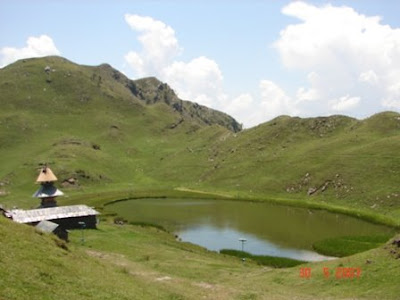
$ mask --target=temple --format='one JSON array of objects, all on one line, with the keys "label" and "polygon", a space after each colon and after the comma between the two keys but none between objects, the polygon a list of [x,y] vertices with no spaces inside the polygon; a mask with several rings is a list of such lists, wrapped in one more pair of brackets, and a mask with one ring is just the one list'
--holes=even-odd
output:
[{"label": "temple", "polygon": [[36,181],[36,183],[41,185],[39,189],[34,193],[33,197],[41,199],[41,203],[39,207],[40,208],[56,207],[57,205],[56,197],[65,195],[65,194],[54,186],[54,182],[58,180],[50,168],[46,165],[41,169]]},{"label": "temple", "polygon": [[85,205],[80,205],[58,206],[56,198],[65,194],[53,185],[58,179],[47,165],[41,168],[41,169],[36,181],[40,186],[38,190],[32,196],[41,200],[40,206],[36,209],[27,210],[17,209],[7,210],[1,207],[0,210],[5,216],[16,222],[36,226],[39,230],[47,232],[52,232],[64,240],[68,240],[68,230],[73,229],[86,229],[90,228],[95,229],[98,221],[97,216],[99,213],[94,209]]}]

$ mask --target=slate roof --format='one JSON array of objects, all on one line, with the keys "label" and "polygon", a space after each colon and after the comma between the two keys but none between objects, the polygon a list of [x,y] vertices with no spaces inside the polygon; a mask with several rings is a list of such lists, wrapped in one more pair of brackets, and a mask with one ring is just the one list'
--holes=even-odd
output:
[{"label": "slate roof", "polygon": [[85,205],[74,205],[70,206],[65,206],[44,208],[38,209],[28,210],[16,209],[9,211],[9,214],[14,221],[20,223],[30,223],[39,222],[45,220],[52,220],[68,218],[77,217],[90,216],[100,214],[95,210]]},{"label": "slate roof", "polygon": [[39,230],[46,233],[50,233],[54,231],[59,225],[53,222],[45,220],[41,221],[35,226],[38,230]]}]

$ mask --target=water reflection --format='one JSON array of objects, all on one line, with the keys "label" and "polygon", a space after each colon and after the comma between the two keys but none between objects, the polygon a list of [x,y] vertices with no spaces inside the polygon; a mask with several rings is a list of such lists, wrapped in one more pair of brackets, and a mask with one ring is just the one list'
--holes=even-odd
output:
[{"label": "water reflection", "polygon": [[316,241],[331,237],[347,235],[364,235],[388,232],[389,228],[369,223],[352,217],[320,211],[262,203],[218,200],[164,199],[141,199],[115,203],[108,207],[127,220],[156,223],[179,235],[182,240],[191,242],[205,247],[211,250],[219,250],[225,248],[241,250],[241,245],[237,238],[244,237],[248,240],[245,246],[245,250],[253,254],[278,256],[309,260],[320,260],[326,258],[312,252],[312,244]]},{"label": "water reflection", "polygon": [[205,247],[210,250],[218,251],[222,249],[229,249],[242,250],[242,245],[239,240],[241,236],[246,236],[246,242],[244,245],[244,251],[257,255],[264,255],[293,258],[308,261],[321,261],[333,258],[321,255],[312,251],[299,249],[285,248],[272,243],[267,240],[263,240],[254,235],[227,228],[216,228],[212,226],[205,225],[201,225],[177,233],[181,240],[204,246]]}]

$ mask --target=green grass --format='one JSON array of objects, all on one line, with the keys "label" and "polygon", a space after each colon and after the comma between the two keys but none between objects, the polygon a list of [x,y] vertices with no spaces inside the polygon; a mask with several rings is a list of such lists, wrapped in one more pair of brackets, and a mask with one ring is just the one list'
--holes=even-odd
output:
[{"label": "green grass", "polygon": [[238,257],[243,260],[244,259],[250,259],[256,262],[260,265],[273,267],[274,268],[287,268],[297,266],[306,263],[305,261],[301,261],[299,260],[281,257],[268,256],[264,255],[254,255],[247,252],[231,249],[223,249],[219,251],[222,254]]},{"label": "green grass", "polygon": [[[212,252],[192,244],[179,242],[171,235],[155,228],[129,225],[119,225],[103,221],[96,230],[85,230],[85,244],[81,245],[81,230],[70,231],[70,241],[67,245],[50,235],[38,233],[31,227],[0,218],[0,299],[84,299],[185,299],[296,299],[398,299],[398,280],[400,273],[400,249],[389,241],[386,245],[353,256],[326,262],[308,263],[288,268],[277,269],[259,265],[250,258],[243,264],[238,258]],[[361,277],[352,279],[336,278],[335,273],[338,268],[357,268],[361,268]],[[311,277],[307,279],[300,276],[302,268],[311,268]],[[330,278],[325,278],[324,269],[330,270]]]},{"label": "green grass", "polygon": [[88,255],[86,250],[78,248],[72,244],[67,245],[68,249],[59,246],[63,243],[52,236],[36,233],[33,228],[26,225],[19,225],[0,217],[0,231],[2,238],[0,250],[0,298],[6,299],[113,299],[117,297],[123,299],[154,299],[158,297],[165,299],[174,291],[166,291],[161,288],[156,291],[147,288],[143,282],[134,279],[125,272],[123,266],[102,261],[94,256]]},{"label": "green grass", "polygon": [[[2,167],[0,171],[0,195],[0,203],[28,208],[37,204],[29,197],[36,189],[32,184],[36,176],[39,163],[48,162],[61,181],[74,176],[78,181],[78,186],[62,188],[70,198],[103,193],[118,195],[121,191],[170,190],[180,188],[212,194],[253,199],[277,198],[296,202],[307,206],[332,207],[344,207],[353,214],[356,210],[372,221],[378,214],[399,220],[400,210],[400,193],[397,188],[400,172],[398,150],[400,143],[398,113],[390,112],[381,113],[361,121],[343,116],[304,119],[287,117],[280,117],[256,127],[236,133],[217,123],[226,117],[201,109],[196,110],[185,101],[186,108],[180,112],[166,103],[179,101],[170,89],[159,89],[160,83],[154,79],[134,81],[136,89],[142,89],[143,99],[133,94],[127,78],[114,79],[116,72],[108,66],[90,67],[77,65],[60,58],[48,57],[18,62],[0,70],[0,100],[2,107],[0,114],[0,160]],[[49,64],[55,71],[51,73],[52,81],[47,83],[44,68]],[[311,196],[306,195],[310,188],[320,189]],[[157,97],[164,100],[151,105]],[[203,119],[209,115],[209,126]]]},{"label": "green grass", "polygon": [[[117,200],[146,197],[190,197],[265,201],[326,210],[353,215],[375,222],[400,227],[400,192],[397,187],[400,171],[400,121],[398,113],[384,112],[361,121],[342,116],[306,119],[282,117],[241,132],[232,132],[232,119],[184,101],[182,113],[167,102],[180,103],[179,99],[154,79],[135,81],[135,88],[142,90],[143,100],[132,94],[132,83],[121,77],[117,80],[115,71],[108,66],[90,67],[77,65],[61,58],[48,57],[17,62],[0,70],[0,197],[0,203],[8,207],[33,208],[39,203],[30,197],[37,188],[34,183],[40,164],[47,162],[59,179],[58,184],[71,177],[77,178],[78,186],[60,187],[67,196],[58,199],[60,205],[84,203],[103,211],[105,204]],[[176,242],[173,237],[155,228],[138,226],[101,224],[98,231],[88,231],[87,244],[80,247],[80,232],[72,232],[68,250],[58,247],[54,239],[34,232],[31,228],[8,222],[0,218],[0,298],[11,299],[66,299],[196,299],[200,298],[239,299],[335,299],[397,299],[399,294],[397,279],[400,275],[396,249],[389,245],[335,261],[307,264],[313,271],[311,280],[300,279],[298,267],[275,270],[249,263],[244,265],[235,258],[222,256],[193,245]],[[363,276],[359,281],[324,279],[322,268],[327,266],[333,270],[339,266],[362,267]],[[54,70],[48,83],[44,69],[48,64]],[[306,195],[310,187],[319,189],[312,196]]]},{"label": "green grass", "polygon": [[327,239],[314,243],[313,247],[315,251],[324,255],[332,256],[337,257],[343,257],[352,255],[372,249],[376,248],[388,241],[392,237],[389,235],[372,235],[370,236],[346,236],[334,238]]},{"label": "green grass", "polygon": [[129,222],[130,225],[145,227],[150,227],[155,228],[162,231],[168,232],[163,226],[158,224],[147,222],[141,222],[138,221],[134,222]]}]

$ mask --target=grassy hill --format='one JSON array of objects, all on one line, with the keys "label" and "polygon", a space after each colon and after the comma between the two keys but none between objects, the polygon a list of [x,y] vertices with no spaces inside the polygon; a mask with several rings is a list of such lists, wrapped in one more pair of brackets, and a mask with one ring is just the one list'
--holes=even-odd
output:
[{"label": "grassy hill", "polygon": [[[141,186],[163,185],[165,183],[157,182],[144,171],[145,167],[157,169],[161,158],[171,152],[184,147],[188,136],[203,130],[215,130],[238,131],[241,127],[236,121],[227,115],[190,102],[179,100],[171,89],[154,78],[130,81],[122,74],[106,65],[95,67],[79,66],[59,57],[23,60],[0,70],[0,102],[3,108],[0,112],[0,152],[2,169],[0,175],[2,194],[7,194],[4,202],[8,202],[7,198],[17,200],[19,205],[29,205],[23,200],[32,190],[32,181],[41,163],[49,163],[61,179],[76,178],[81,188],[120,189]],[[51,71],[45,72],[46,66],[50,66]]]},{"label": "grassy hill", "polygon": [[[398,299],[399,288],[398,281],[400,266],[400,249],[390,241],[385,246],[356,255],[338,260],[307,264],[285,269],[274,269],[259,266],[250,260],[243,264],[238,258],[221,255],[187,243],[177,242],[173,236],[157,229],[126,225],[118,225],[102,222],[97,230],[87,230],[85,234],[86,243],[81,246],[79,230],[70,232],[70,243],[66,244],[54,237],[36,232],[32,227],[11,222],[4,218],[0,218],[0,299],[182,299]],[[360,268],[359,277],[344,277],[343,268]],[[302,268],[310,268],[312,274],[308,279],[300,276]]]},{"label": "grassy hill", "polygon": [[19,61],[0,70],[0,161],[0,202],[7,205],[32,206],[32,201],[29,196],[34,191],[33,182],[41,163],[49,163],[61,181],[73,178],[77,184],[64,183],[64,190],[71,197],[104,191],[133,192],[144,190],[170,190],[180,188],[218,193],[227,193],[237,197],[294,199],[301,202],[322,203],[362,209],[367,211],[383,213],[395,218],[400,217],[400,192],[398,185],[400,174],[400,158],[398,151],[400,144],[400,113],[384,112],[363,120],[340,116],[322,117],[305,119],[282,116],[253,128],[242,131],[240,124],[228,115],[178,98],[171,88],[152,77],[133,81],[106,64],[95,67],[80,66],[58,56]]},{"label": "grassy hill", "polygon": [[[0,70],[0,203],[6,206],[37,207],[38,201],[29,197],[36,189],[34,181],[42,164],[49,163],[67,197],[59,200],[63,204],[85,203],[101,208],[107,202],[122,198],[152,196],[195,197],[234,197],[253,200],[272,201],[330,209],[346,213],[359,214],[374,220],[400,225],[400,191],[398,186],[400,175],[400,113],[384,112],[363,120],[337,116],[304,119],[282,116],[253,128],[242,130],[239,123],[225,114],[178,98],[170,87],[154,78],[148,78],[132,81],[108,65],[80,66],[58,56],[19,61]],[[71,243],[66,245],[56,239],[36,232],[32,228],[0,218],[0,298],[11,299],[71,299],[199,299],[307,299],[336,298],[398,299],[399,250],[392,244],[339,260],[301,265],[312,268],[312,279],[299,277],[299,267],[277,270],[260,267],[250,262],[243,264],[234,258],[222,256],[193,245],[178,242],[170,235],[152,228],[104,223],[95,231],[87,231],[87,244],[80,246],[80,232],[71,231]],[[362,279],[335,279],[334,271],[342,267],[362,267]],[[322,274],[325,266],[333,272],[329,280]]]},{"label": "grassy hill", "polygon": [[397,183],[400,177],[400,158],[398,151],[400,144],[400,115],[396,113],[386,112],[361,121],[342,116],[323,117],[307,119],[280,117],[256,127],[237,134],[230,134],[229,137],[214,144],[209,156],[213,161],[213,168],[204,180],[222,189],[227,188],[236,190],[249,194],[274,194],[283,197],[298,197],[316,201],[325,201],[357,207],[372,207],[377,210],[387,211],[399,208],[400,200],[399,189]]}]

